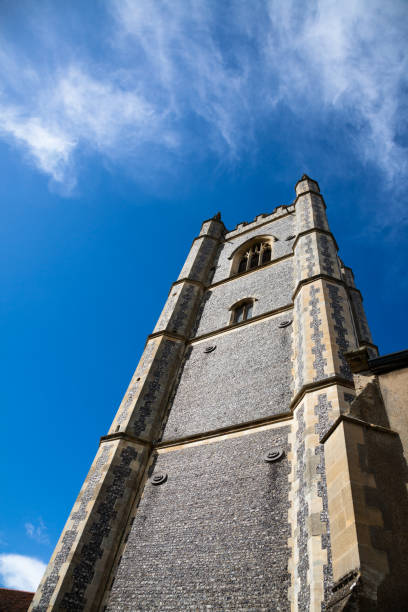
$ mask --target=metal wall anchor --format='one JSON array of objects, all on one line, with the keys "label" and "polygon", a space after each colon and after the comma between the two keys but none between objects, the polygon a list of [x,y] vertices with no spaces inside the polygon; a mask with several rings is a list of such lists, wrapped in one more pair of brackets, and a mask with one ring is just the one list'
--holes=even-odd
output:
[{"label": "metal wall anchor", "polygon": [[153,485],[159,485],[164,483],[167,479],[167,474],[165,473],[161,474],[157,474],[152,477],[151,481]]},{"label": "metal wall anchor", "polygon": [[264,459],[267,462],[273,462],[279,460],[284,454],[284,453],[283,449],[275,448],[269,451],[265,454]]}]

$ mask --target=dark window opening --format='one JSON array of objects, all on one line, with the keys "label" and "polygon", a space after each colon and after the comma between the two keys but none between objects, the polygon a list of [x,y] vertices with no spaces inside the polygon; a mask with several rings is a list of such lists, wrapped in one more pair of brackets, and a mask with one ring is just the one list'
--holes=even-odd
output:
[{"label": "dark window opening", "polygon": [[253,303],[252,301],[247,301],[238,305],[233,309],[231,321],[233,323],[238,323],[246,320],[252,317]]}]

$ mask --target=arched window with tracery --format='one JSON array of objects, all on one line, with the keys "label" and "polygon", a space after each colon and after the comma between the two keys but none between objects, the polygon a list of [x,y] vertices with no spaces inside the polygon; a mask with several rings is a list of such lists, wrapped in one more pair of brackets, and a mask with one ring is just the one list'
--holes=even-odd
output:
[{"label": "arched window with tracery", "polygon": [[271,261],[272,250],[270,242],[264,241],[257,241],[250,246],[245,252],[241,254],[238,265],[237,272],[239,274],[258,267]]},{"label": "arched window with tracery", "polygon": [[252,316],[254,299],[247,299],[243,300],[231,307],[231,317],[230,324],[241,322],[251,318]]}]

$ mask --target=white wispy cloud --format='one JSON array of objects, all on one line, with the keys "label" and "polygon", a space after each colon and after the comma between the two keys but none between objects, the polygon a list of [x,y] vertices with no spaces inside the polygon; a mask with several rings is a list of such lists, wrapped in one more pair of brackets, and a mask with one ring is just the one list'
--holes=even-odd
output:
[{"label": "white wispy cloud", "polygon": [[[188,157],[191,153],[214,154],[233,163],[246,151],[257,148],[257,137],[264,125],[283,106],[290,108],[300,122],[312,122],[332,113],[353,126],[353,145],[362,162],[376,163],[392,183],[407,170],[406,151],[398,139],[401,102],[407,83],[407,53],[404,34],[408,10],[403,0],[386,3],[375,0],[318,0],[307,5],[296,0],[260,0],[249,3],[233,2],[227,4],[197,0],[109,0],[105,6],[109,9],[101,35],[110,53],[104,59],[78,52],[66,55],[54,48],[55,63],[46,69],[28,61],[14,78],[22,58],[12,46],[0,48],[0,66],[6,75],[6,85],[0,93],[0,129],[3,136],[22,148],[37,167],[59,183],[74,184],[76,175],[75,158],[80,151],[96,152],[108,158],[144,156],[146,148],[153,145],[165,156],[170,152]],[[65,50],[71,41],[64,39]]]},{"label": "white wispy cloud", "polygon": [[47,528],[42,519],[40,518],[36,524],[29,522],[25,523],[25,527],[26,533],[30,538],[42,544],[48,544],[49,540],[47,532]]},{"label": "white wispy cloud", "polygon": [[13,588],[30,591],[35,591],[46,569],[46,565],[41,561],[35,558],[16,554],[0,554],[0,572],[1,580],[4,586],[9,588]]}]

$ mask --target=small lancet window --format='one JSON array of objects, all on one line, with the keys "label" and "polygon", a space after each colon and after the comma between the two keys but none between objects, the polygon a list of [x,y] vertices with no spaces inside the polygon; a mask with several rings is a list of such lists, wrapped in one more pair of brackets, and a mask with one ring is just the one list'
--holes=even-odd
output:
[{"label": "small lancet window", "polygon": [[266,242],[257,242],[252,245],[248,251],[241,256],[238,267],[237,273],[239,274],[244,272],[248,270],[251,270],[259,266],[267,263],[271,261],[271,247],[270,243]]},{"label": "small lancet window", "polygon": [[253,309],[253,300],[248,300],[238,304],[238,305],[232,308],[232,312],[231,323],[238,323],[246,320],[251,318]]}]

